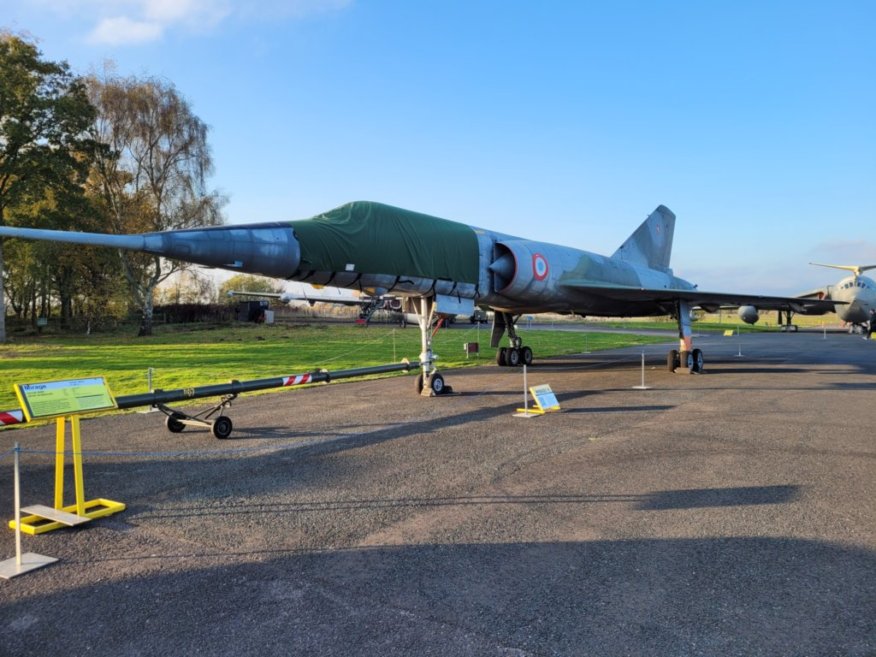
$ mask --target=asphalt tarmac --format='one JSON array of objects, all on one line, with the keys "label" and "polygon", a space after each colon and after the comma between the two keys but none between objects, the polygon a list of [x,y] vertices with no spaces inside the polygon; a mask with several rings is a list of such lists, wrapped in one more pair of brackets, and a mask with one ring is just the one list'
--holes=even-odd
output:
[{"label": "asphalt tarmac", "polygon": [[[444,373],[457,394],[433,399],[416,398],[410,376],[240,398],[229,413],[236,427],[230,439],[219,442],[203,429],[169,434],[159,413],[108,416],[83,421],[86,497],[123,501],[128,510],[85,526],[23,538],[25,550],[60,558],[56,564],[0,584],[0,655],[81,656],[224,655],[680,655],[876,656],[876,344],[849,335],[802,333],[700,338],[708,370],[700,375],[670,374],[664,367],[667,345],[646,347],[645,390],[639,390],[641,348],[541,361],[528,368],[529,385],[549,383],[563,411],[535,418],[513,417],[523,400],[522,371],[492,366]],[[23,503],[52,505],[53,457],[53,427],[0,432],[0,453],[22,442]],[[0,510],[12,518],[12,458],[0,458]],[[0,558],[14,556],[14,532],[0,532]]]}]

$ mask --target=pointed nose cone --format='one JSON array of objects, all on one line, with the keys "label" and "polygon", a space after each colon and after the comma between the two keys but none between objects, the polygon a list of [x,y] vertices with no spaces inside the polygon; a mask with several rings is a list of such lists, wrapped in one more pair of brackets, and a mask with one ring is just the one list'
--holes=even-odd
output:
[{"label": "pointed nose cone", "polygon": [[300,246],[290,225],[279,223],[245,226],[224,226],[199,229],[161,232],[144,235],[144,251],[165,257],[212,267],[279,278],[290,278],[299,267],[301,256]]}]

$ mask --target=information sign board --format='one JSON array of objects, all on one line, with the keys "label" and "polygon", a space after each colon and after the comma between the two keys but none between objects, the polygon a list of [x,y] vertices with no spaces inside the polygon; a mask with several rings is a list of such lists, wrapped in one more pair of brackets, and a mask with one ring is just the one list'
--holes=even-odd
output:
[{"label": "information sign board", "polygon": [[530,387],[530,392],[539,410],[546,411],[560,410],[560,405],[554,393],[548,384]]},{"label": "information sign board", "polygon": [[80,414],[87,412],[116,408],[116,403],[108,388],[104,377],[92,377],[92,378],[21,384],[14,384],[15,391],[27,420],[42,419]]}]

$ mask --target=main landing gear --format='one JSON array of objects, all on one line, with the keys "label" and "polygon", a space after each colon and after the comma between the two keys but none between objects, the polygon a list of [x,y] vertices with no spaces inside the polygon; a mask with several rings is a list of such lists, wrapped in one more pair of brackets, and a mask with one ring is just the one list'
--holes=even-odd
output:
[{"label": "main landing gear", "polygon": [[689,304],[683,301],[677,301],[675,312],[678,323],[680,348],[671,350],[667,356],[667,368],[670,372],[683,371],[690,373],[701,373],[704,369],[704,358],[702,350],[693,348],[692,343],[692,336]]},{"label": "main landing gear", "polygon": [[782,311],[780,309],[777,314],[777,322],[780,327],[780,331],[785,332],[798,332],[798,326],[792,322],[793,311],[789,309],[786,312],[786,322],[783,323]]},{"label": "main landing gear", "polygon": [[699,349],[693,349],[689,351],[684,350],[680,351],[673,349],[667,354],[667,367],[670,372],[675,372],[679,369],[685,369],[692,373],[698,373],[704,370],[704,361],[703,352]]},{"label": "main landing gear", "polygon": [[498,348],[496,358],[497,365],[501,366],[516,367],[523,365],[530,366],[533,360],[533,353],[531,348],[522,344],[522,340],[517,333],[515,327],[515,318],[511,313],[499,312],[494,313],[494,320],[491,338],[491,346],[497,348],[503,335],[507,331],[511,346]]}]

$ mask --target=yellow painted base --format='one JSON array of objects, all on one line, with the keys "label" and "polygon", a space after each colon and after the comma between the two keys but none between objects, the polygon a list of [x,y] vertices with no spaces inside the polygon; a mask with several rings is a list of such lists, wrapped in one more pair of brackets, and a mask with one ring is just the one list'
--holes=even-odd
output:
[{"label": "yellow painted base", "polygon": [[545,414],[545,411],[536,407],[531,407],[527,409],[519,408],[515,410],[519,413],[526,413],[532,415],[541,415]]},{"label": "yellow painted base", "polygon": [[[101,498],[84,502],[84,513],[77,514],[77,504],[64,507],[61,510],[92,519],[108,516],[125,510],[126,504]],[[44,533],[69,526],[59,522],[50,520],[38,515],[29,515],[21,518],[21,531],[26,534],[35,535]],[[8,524],[11,529],[16,529],[16,520],[10,520]]]}]

